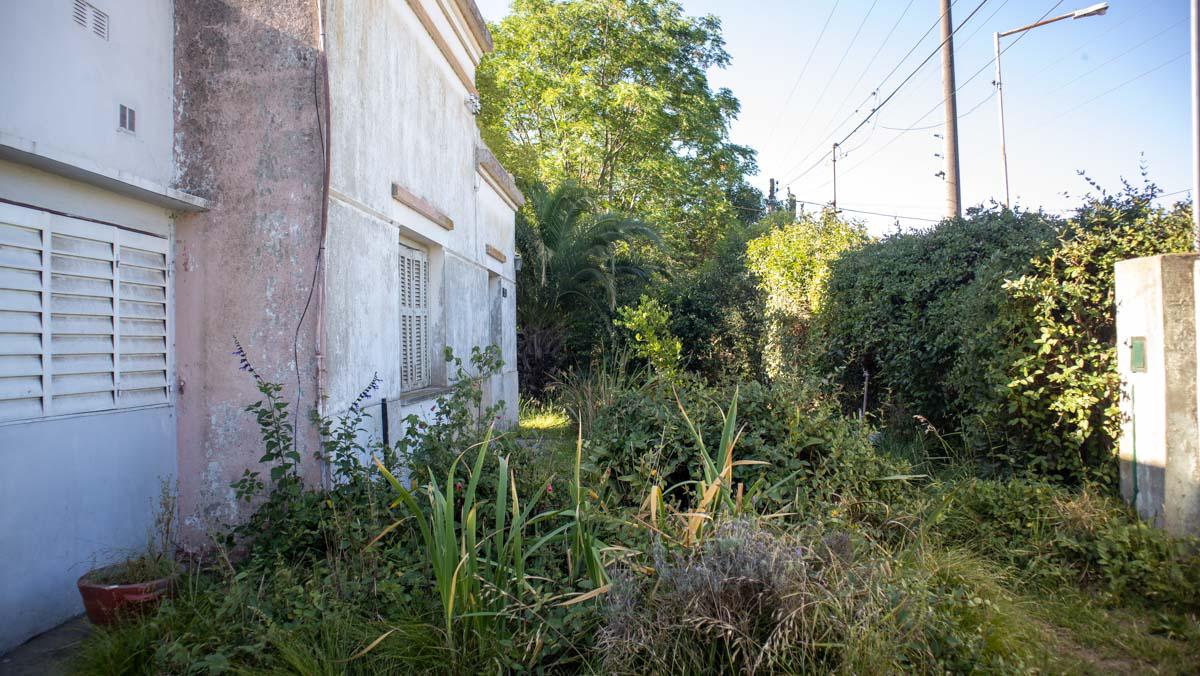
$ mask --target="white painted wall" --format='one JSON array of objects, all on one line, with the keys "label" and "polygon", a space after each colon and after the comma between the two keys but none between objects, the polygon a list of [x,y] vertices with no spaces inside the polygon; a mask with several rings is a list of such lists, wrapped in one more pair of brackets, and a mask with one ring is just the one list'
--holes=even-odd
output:
[{"label": "white painted wall", "polygon": [[[83,611],[74,581],[94,565],[107,563],[143,547],[154,520],[154,504],[162,479],[173,482],[176,476],[175,406],[171,403],[154,407],[0,422],[0,561],[0,654]],[[34,203],[56,210],[98,218],[169,236],[171,216],[164,210],[84,184],[0,160],[0,197]],[[168,316],[168,327],[173,333],[174,316]]]},{"label": "white painted wall", "polygon": [[[173,120],[173,3],[165,0],[90,0],[95,7],[108,14],[109,38],[102,39],[73,19],[74,0],[8,0],[0,4],[0,82],[0,135],[15,137],[162,185],[169,185],[173,172],[172,150]],[[118,130],[118,104],[124,104],[136,109],[136,135]]]},{"label": "white painted wall", "polygon": [[[341,411],[377,371],[383,380],[379,396],[394,401],[399,397],[397,304],[398,288],[393,251],[401,239],[421,245],[431,254],[433,384],[446,383],[440,346],[447,345],[465,360],[473,346],[487,346],[495,340],[493,313],[498,311],[499,341],[506,364],[504,372],[485,388],[490,401],[505,399],[512,422],[517,412],[515,356],[514,210],[483,177],[476,163],[476,149],[482,142],[468,102],[469,92],[407,0],[334,1],[328,4],[327,32],[331,74],[333,148],[332,195],[327,253],[328,411]],[[480,52],[453,0],[414,0],[433,21],[449,49],[472,76]],[[391,197],[392,182],[426,200],[454,222],[454,229],[448,231]],[[503,264],[484,253],[488,244],[502,251],[507,259]],[[417,411],[418,404],[403,404]]]},{"label": "white painted wall", "polygon": [[0,647],[1,653],[83,611],[75,581],[95,565],[103,565],[144,549],[153,521],[161,479],[173,480],[176,468],[174,407],[161,407],[113,413],[86,414],[35,422],[0,425],[0,521]]},{"label": "white painted wall", "polygon": [[[0,597],[0,653],[82,611],[74,581],[89,569],[144,547],[153,520],[160,479],[174,481],[177,465],[175,407],[171,404],[141,409],[0,423]],[[0,146],[55,159],[55,166],[72,176],[97,176],[162,194],[173,176],[173,2],[161,0],[92,0],[91,4],[108,15],[108,39],[74,22],[74,0],[7,1],[0,5]],[[12,161],[0,160],[0,198],[112,223],[161,236],[172,237],[171,214],[162,207]],[[118,106],[122,103],[136,110],[136,134],[118,130]]]}]

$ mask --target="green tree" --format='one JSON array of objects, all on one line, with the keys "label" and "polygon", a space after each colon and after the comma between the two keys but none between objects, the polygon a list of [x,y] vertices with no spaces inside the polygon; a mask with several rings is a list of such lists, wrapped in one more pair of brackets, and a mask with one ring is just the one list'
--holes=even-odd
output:
[{"label": "green tree", "polygon": [[517,215],[516,242],[523,263],[517,282],[518,358],[522,384],[533,394],[539,394],[553,372],[563,366],[567,352],[582,352],[580,342],[591,343],[597,336],[595,332],[577,330],[581,324],[592,326],[599,324],[595,317],[603,317],[602,336],[611,329],[611,317],[616,307],[619,280],[647,280],[654,268],[620,252],[638,241],[653,247],[660,241],[655,231],[640,221],[618,213],[598,212],[586,189],[567,181],[552,189],[538,183],[525,187],[527,203]]},{"label": "green tree", "polygon": [[764,358],[768,374],[774,377],[794,371],[814,316],[819,310],[832,263],[844,253],[862,246],[870,240],[863,225],[841,219],[833,212],[828,210],[816,217],[807,214],[795,221],[787,211],[779,211],[764,219],[768,225],[778,220],[782,223],[747,244],[747,267],[756,276],[765,299],[765,310],[768,323]]},{"label": "green tree", "polygon": [[571,179],[592,192],[605,209],[637,215],[656,225],[677,261],[690,264],[705,258],[738,212],[729,197],[743,189],[745,175],[755,170],[753,150],[729,142],[729,127],[740,105],[729,89],[711,90],[706,71],[729,63],[716,17],[688,17],[674,0],[514,0],[511,14],[492,28],[496,50],[485,58],[478,72],[482,103],[480,122],[485,139],[508,168],[524,179],[554,185]]}]

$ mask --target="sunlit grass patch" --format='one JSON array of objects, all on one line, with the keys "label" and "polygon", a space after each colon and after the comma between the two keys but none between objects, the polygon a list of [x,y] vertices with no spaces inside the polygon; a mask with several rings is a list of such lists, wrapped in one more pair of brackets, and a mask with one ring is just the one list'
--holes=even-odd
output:
[{"label": "sunlit grass patch", "polygon": [[565,410],[552,404],[542,404],[538,402],[523,401],[521,407],[519,415],[519,424],[522,431],[541,432],[562,432],[570,429],[570,420]]}]

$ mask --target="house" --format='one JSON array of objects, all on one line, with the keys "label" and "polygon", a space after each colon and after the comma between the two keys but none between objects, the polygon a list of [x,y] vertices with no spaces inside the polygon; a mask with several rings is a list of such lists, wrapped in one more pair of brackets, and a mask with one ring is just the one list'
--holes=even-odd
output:
[{"label": "house", "polygon": [[[243,408],[259,396],[232,354],[235,335],[264,377],[283,384],[301,422],[311,410],[336,416],[377,373],[382,385],[369,403],[374,423],[428,410],[451,378],[440,355],[447,346],[462,356],[476,346],[499,345],[506,365],[484,388],[490,401],[508,401],[509,422],[516,418],[514,214],[523,200],[513,181],[479,139],[474,70],[492,40],[472,0],[50,0],[3,5],[0,15],[0,155],[0,511],[0,653],[82,611],[73,584],[87,569],[145,545],[161,480],[177,481],[184,541],[194,546],[246,514],[229,485],[263,454],[257,428]],[[299,428],[306,480],[322,481],[315,429]]]}]

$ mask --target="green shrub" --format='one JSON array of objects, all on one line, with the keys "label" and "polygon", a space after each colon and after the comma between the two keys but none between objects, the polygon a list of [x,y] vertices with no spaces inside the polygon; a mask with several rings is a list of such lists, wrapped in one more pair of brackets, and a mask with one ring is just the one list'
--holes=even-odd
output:
[{"label": "green shrub", "polygon": [[629,332],[633,339],[632,345],[636,354],[647,361],[658,375],[669,380],[675,379],[680,371],[682,346],[678,338],[671,334],[669,326],[671,313],[656,300],[642,294],[636,307],[626,306],[619,308],[615,324]]},{"label": "green shrub", "polygon": [[910,473],[906,464],[878,455],[868,441],[869,429],[858,421],[843,417],[828,400],[799,385],[779,384],[770,386],[755,382],[735,385],[709,386],[693,375],[674,386],[652,379],[640,387],[624,390],[598,413],[585,444],[587,467],[604,483],[620,503],[638,505],[653,485],[669,487],[699,476],[698,446],[680,410],[686,410],[706,443],[713,444],[720,436],[724,421],[721,412],[737,392],[738,417],[743,421],[737,443],[737,458],[766,464],[735,467],[734,481],[754,487],[755,508],[762,513],[795,508],[822,510],[835,502],[860,505],[859,499],[869,500],[893,488],[881,479]]},{"label": "green shrub", "polygon": [[925,231],[899,233],[847,253],[832,263],[825,300],[815,328],[820,336],[814,358],[820,371],[831,375],[842,390],[848,407],[858,408],[867,388],[868,409],[887,403],[897,419],[920,414],[942,429],[956,429],[960,419],[971,415],[978,400],[995,397],[996,383],[981,371],[981,365],[1000,347],[1005,331],[996,321],[1004,300],[1002,283],[1025,272],[1032,258],[1048,249],[1057,225],[1038,214],[974,209],[965,218],[946,220]]},{"label": "green shrub", "polygon": [[867,243],[869,239],[863,225],[842,220],[830,209],[818,217],[808,216],[770,229],[764,234],[748,243],[746,251],[747,268],[756,276],[760,291],[764,297],[768,329],[764,349],[767,374],[776,379],[796,374],[813,318],[820,311],[831,266],[838,257]]},{"label": "green shrub", "polygon": [[1119,409],[1120,386],[1116,363],[1114,267],[1118,260],[1191,250],[1193,236],[1190,207],[1180,204],[1169,210],[1153,206],[1159,190],[1150,183],[1139,189],[1127,184],[1119,194],[1102,194],[1086,203],[1059,238],[1053,251],[1039,256],[1024,275],[1006,284],[1008,299],[1002,323],[1008,340],[990,361],[990,368],[1007,385],[1004,400],[979,400],[977,413],[1005,431],[1017,460],[1043,473],[1075,481],[1090,477],[1115,485],[1116,472],[1115,447],[1120,432]]},{"label": "green shrub", "polygon": [[1025,467],[1070,483],[1096,479],[1114,485],[1119,385],[1115,362],[1114,265],[1118,260],[1188,249],[1191,243],[1190,209],[1183,204],[1166,210],[1153,205],[1159,190],[1150,183],[1139,190],[1127,184],[1122,192],[1090,198],[1065,225],[1041,214],[994,209],[970,211],[965,219],[946,220],[926,231],[896,235],[847,253],[833,264],[825,302],[816,327],[822,342],[814,357],[817,367],[834,381],[847,407],[882,407],[902,428],[916,414],[946,433],[962,434],[976,456],[995,465]]},{"label": "green shrub", "polygon": [[670,331],[681,339],[685,366],[713,382],[722,378],[761,379],[764,375],[762,356],[765,324],[763,296],[752,273],[746,268],[746,244],[770,224],[762,223],[754,225],[732,225],[717,245],[715,255],[697,268],[675,271],[671,278],[655,286],[654,294],[669,308],[671,316]]}]

